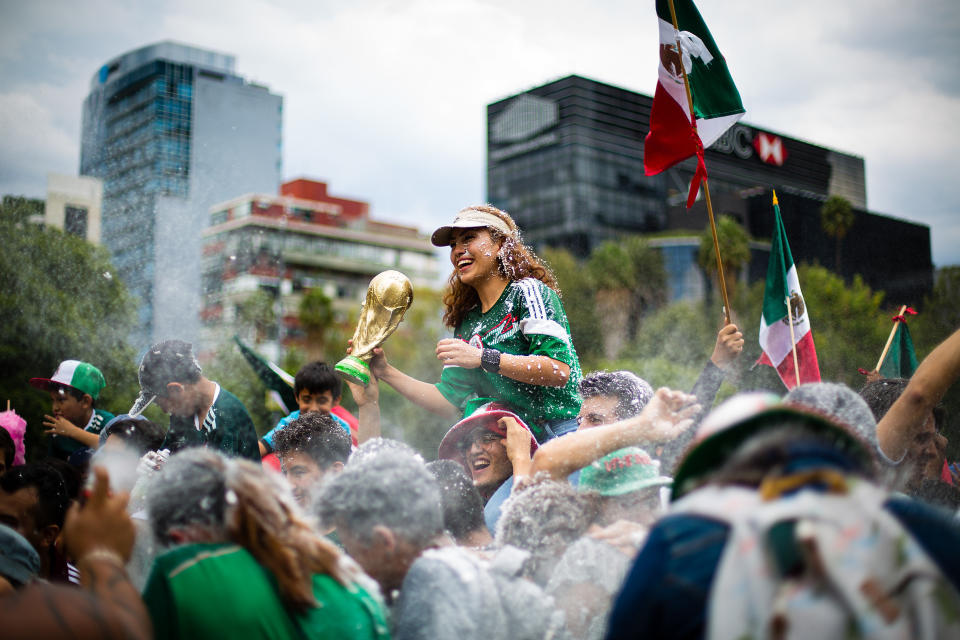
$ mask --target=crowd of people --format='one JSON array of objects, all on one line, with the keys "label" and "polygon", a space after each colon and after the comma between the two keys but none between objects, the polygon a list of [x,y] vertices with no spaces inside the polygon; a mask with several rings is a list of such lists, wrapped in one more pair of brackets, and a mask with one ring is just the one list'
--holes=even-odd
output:
[{"label": "crowd of people", "polygon": [[[28,381],[51,396],[51,413],[43,422],[50,448],[24,463],[22,441],[0,428],[0,607],[2,637],[519,639],[682,638],[960,638],[960,489],[946,455],[942,399],[960,374],[960,330],[927,355],[910,380],[875,379],[858,392],[836,382],[802,384],[782,396],[746,390],[713,407],[725,374],[743,351],[744,337],[734,323],[723,327],[692,390],[658,388],[628,371],[582,373],[556,282],[547,267],[523,243],[510,215],[486,204],[465,209],[432,236],[435,244],[449,247],[453,271],[444,300],[451,337],[435,345],[442,371],[436,384],[415,379],[389,364],[383,348],[375,349],[369,386],[348,383],[359,410],[356,419],[340,407],[341,380],[331,365],[312,361],[294,377],[298,410],[259,431],[239,399],[204,374],[188,342],[170,339],[148,348],[137,370],[141,391],[128,411],[114,416],[96,404],[106,381],[94,364],[66,359],[50,377]],[[380,382],[451,423],[430,462],[404,442],[381,437]],[[153,403],[170,418],[161,426],[141,414]]]}]

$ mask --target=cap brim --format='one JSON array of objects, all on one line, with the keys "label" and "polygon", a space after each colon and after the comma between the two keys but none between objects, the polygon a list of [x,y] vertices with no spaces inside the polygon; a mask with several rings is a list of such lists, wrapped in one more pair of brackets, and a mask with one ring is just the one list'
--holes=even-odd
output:
[{"label": "cap brim", "polygon": [[468,220],[463,221],[457,222],[441,227],[434,231],[431,237],[431,241],[434,246],[441,247],[449,246],[454,229],[475,228],[486,228],[486,225],[476,223],[476,221]]},{"label": "cap brim", "polygon": [[54,384],[57,385],[62,385],[62,383],[56,382],[51,379],[41,378],[32,378],[28,381],[30,385],[38,389],[46,391],[49,390],[50,386]]},{"label": "cap brim", "polygon": [[531,454],[536,451],[538,446],[534,435],[520,418],[512,412],[504,410],[495,410],[469,416],[458,422],[450,428],[441,441],[438,451],[438,458],[462,462],[462,457],[458,449],[458,443],[477,427],[485,426],[492,431],[499,433],[500,430],[489,428],[495,426],[498,420],[505,417],[512,417],[529,432],[531,440]]},{"label": "cap brim", "polygon": [[146,392],[141,392],[131,408],[128,412],[128,417],[133,418],[139,417],[142,412],[157,398],[156,394],[150,394]]},{"label": "cap brim", "polygon": [[640,480],[636,482],[628,482],[614,488],[603,490],[593,487],[586,486],[582,484],[578,485],[578,489],[589,491],[595,491],[606,497],[616,497],[636,492],[653,487],[663,487],[672,485],[673,479],[666,476],[657,476],[657,477]]},{"label": "cap brim", "polygon": [[799,418],[804,421],[804,427],[815,433],[834,438],[834,443],[846,453],[855,457],[864,467],[873,468],[874,458],[868,446],[856,436],[847,431],[843,426],[834,423],[826,416],[821,416],[809,410],[803,410],[787,405],[780,405],[757,414],[727,428],[713,433],[692,446],[682,458],[674,474],[671,496],[671,501],[675,501],[692,491],[704,477],[721,468],[733,453],[750,438],[771,425],[785,420]]}]

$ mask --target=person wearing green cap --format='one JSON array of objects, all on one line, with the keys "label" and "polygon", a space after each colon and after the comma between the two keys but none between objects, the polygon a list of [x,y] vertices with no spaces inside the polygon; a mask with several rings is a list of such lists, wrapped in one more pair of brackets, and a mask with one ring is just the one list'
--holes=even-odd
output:
[{"label": "person wearing green cap", "polygon": [[101,390],[107,385],[99,369],[89,363],[77,360],[64,360],[59,366],[51,378],[33,378],[29,381],[31,385],[50,394],[52,405],[52,415],[46,415],[43,423],[45,433],[52,436],[51,456],[66,460],[74,453],[84,448],[96,449],[99,443],[99,433],[114,415],[95,406]]}]

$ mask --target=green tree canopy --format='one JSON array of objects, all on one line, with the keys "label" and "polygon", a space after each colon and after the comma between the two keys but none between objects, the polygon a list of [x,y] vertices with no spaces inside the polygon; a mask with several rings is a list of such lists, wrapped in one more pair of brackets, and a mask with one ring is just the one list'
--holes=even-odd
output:
[{"label": "green tree canopy", "polygon": [[661,253],[650,245],[646,239],[633,235],[620,240],[603,243],[592,252],[587,263],[588,272],[598,292],[611,294],[614,300],[622,300],[625,305],[627,315],[626,338],[631,341],[637,334],[642,316],[647,312],[663,304],[667,298],[667,277]]},{"label": "green tree canopy", "polygon": [[603,348],[603,339],[596,299],[596,287],[588,270],[568,250],[547,248],[541,253],[541,257],[549,264],[561,289],[563,305],[570,325],[572,338],[582,366],[594,363],[601,357]]},{"label": "green tree canopy", "polygon": [[5,197],[0,205],[0,283],[0,402],[10,401],[12,408],[28,421],[27,444],[28,457],[42,456],[47,451],[42,425],[43,415],[50,413],[50,399],[46,394],[28,385],[31,377],[50,377],[61,360],[78,359],[92,363],[102,371],[107,383],[97,403],[98,407],[116,413],[128,411],[139,389],[136,374],[136,355],[127,340],[136,317],[136,304],[116,274],[105,249],[88,243],[84,239],[30,222],[31,216],[42,215],[43,201]]}]

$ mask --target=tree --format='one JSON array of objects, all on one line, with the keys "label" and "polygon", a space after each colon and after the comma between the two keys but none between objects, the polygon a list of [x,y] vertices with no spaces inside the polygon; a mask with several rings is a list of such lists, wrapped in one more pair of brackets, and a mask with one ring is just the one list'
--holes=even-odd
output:
[{"label": "tree", "polygon": [[254,333],[254,343],[258,344],[269,338],[271,334],[276,328],[277,317],[275,296],[262,289],[259,289],[237,304],[237,317],[240,324],[246,328],[252,328]]},{"label": "tree", "polygon": [[561,296],[570,327],[574,345],[583,367],[587,367],[589,363],[596,363],[602,355],[603,347],[603,336],[597,309],[596,288],[589,272],[585,269],[583,264],[567,250],[546,248],[540,255],[552,270],[561,290]]},{"label": "tree", "polygon": [[43,415],[51,413],[49,396],[27,385],[31,377],[50,377],[61,360],[78,359],[92,363],[102,371],[107,383],[96,405],[114,413],[127,412],[138,392],[136,354],[127,341],[136,317],[136,304],[116,274],[105,249],[88,243],[84,239],[29,222],[31,217],[43,214],[43,201],[4,197],[0,208],[0,321],[0,401],[9,400],[12,407],[28,421],[27,452],[31,458],[42,456],[47,451],[42,425]]},{"label": "tree", "polygon": [[821,209],[821,225],[825,233],[830,237],[835,238],[835,254],[834,271],[841,273],[841,247],[842,241],[854,223],[855,215],[850,202],[842,196],[834,195],[828,198]]},{"label": "tree", "polygon": [[328,332],[335,320],[335,316],[331,299],[319,288],[312,288],[303,295],[298,308],[298,318],[301,328],[304,332],[308,357],[312,359],[321,358],[327,347],[325,339]]},{"label": "tree", "polygon": [[918,305],[920,314],[910,319],[910,327],[917,350],[926,353],[952,334],[960,324],[960,266],[949,266],[937,270],[933,291],[923,301],[922,305]]},{"label": "tree", "polygon": [[634,342],[625,349],[620,358],[604,363],[604,368],[626,369],[634,372],[655,387],[664,386],[685,390],[690,390],[712,351],[717,329],[716,320],[709,312],[707,304],[690,302],[676,302],[657,309],[646,318],[642,329]]},{"label": "tree", "polygon": [[608,356],[614,356],[624,343],[631,341],[636,337],[642,316],[647,312],[663,304],[667,297],[667,280],[662,255],[641,236],[630,236],[622,240],[606,242],[595,249],[588,260],[587,268],[598,293],[597,309],[605,337],[605,350]]},{"label": "tree", "polygon": [[[742,268],[749,264],[750,258],[750,236],[742,226],[732,217],[727,215],[720,215],[717,220],[717,242],[720,249],[724,272],[724,279],[727,287],[728,297],[732,299],[736,293],[736,285],[738,277]],[[719,279],[717,275],[717,264],[712,232],[709,223],[700,236],[700,244],[698,252],[698,264],[714,282],[719,291]]]}]

